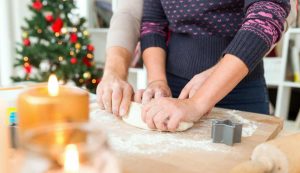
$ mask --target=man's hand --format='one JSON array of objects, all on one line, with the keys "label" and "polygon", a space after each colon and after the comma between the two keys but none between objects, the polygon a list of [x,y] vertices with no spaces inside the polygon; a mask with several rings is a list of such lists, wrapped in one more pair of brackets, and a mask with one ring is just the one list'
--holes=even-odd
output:
[{"label": "man's hand", "polygon": [[126,115],[129,109],[129,108],[133,94],[133,89],[131,85],[129,83],[114,75],[109,75],[105,77],[104,77],[97,87],[97,100],[99,105],[101,109],[106,110],[113,113],[114,115],[118,116],[122,116]]},{"label": "man's hand", "polygon": [[125,81],[127,80],[128,70],[132,55],[127,49],[120,47],[112,47],[107,50],[107,55],[104,73],[102,79],[97,88],[97,100],[99,105],[101,109],[105,109],[109,112],[111,112],[117,116],[121,116],[125,115],[128,111],[131,101],[133,93],[133,89],[131,85]]},{"label": "man's hand", "polygon": [[163,97],[171,97],[171,91],[167,83],[167,81],[163,80],[156,80],[158,81],[154,81],[150,83],[149,83],[148,87],[144,90],[141,90],[137,91],[134,98],[135,102],[141,103],[145,104],[151,101],[151,99]]}]

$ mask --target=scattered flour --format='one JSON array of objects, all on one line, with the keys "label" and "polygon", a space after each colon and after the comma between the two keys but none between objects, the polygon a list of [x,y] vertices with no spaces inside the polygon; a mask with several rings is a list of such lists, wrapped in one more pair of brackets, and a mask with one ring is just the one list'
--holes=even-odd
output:
[{"label": "scattered flour", "polygon": [[244,137],[248,137],[253,135],[257,128],[256,122],[248,120],[249,119],[245,119],[238,115],[238,112],[240,112],[236,110],[232,110],[230,111],[226,111],[228,112],[226,113],[230,115],[232,120],[243,124],[242,136]]},{"label": "scattered flour", "polygon": [[[196,150],[203,150],[211,152],[228,152],[232,151],[233,147],[222,144],[217,144],[213,143],[210,137],[211,131],[211,124],[212,120],[219,117],[209,116],[205,117],[191,129],[184,132],[170,133],[153,131],[138,129],[135,127],[130,126],[108,113],[105,112],[98,109],[91,110],[90,116],[92,121],[98,123],[107,133],[108,138],[110,146],[117,152],[122,152],[134,154],[153,154],[160,155],[165,153],[169,153],[174,151],[191,149]],[[254,122],[252,122],[241,117],[234,111],[227,112],[227,114],[231,116],[231,120],[234,120],[243,123],[243,137],[247,137],[252,135],[255,131],[257,127]]]}]

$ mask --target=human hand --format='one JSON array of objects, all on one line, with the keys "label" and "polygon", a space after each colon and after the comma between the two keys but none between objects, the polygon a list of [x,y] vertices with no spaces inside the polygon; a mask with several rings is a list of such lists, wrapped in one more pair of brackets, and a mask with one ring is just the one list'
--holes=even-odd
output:
[{"label": "human hand", "polygon": [[115,75],[107,75],[102,79],[97,88],[97,100],[99,105],[101,109],[105,110],[117,116],[124,116],[128,112],[131,101],[133,94],[133,89],[132,87],[129,83]]},{"label": "human hand", "polygon": [[171,91],[167,83],[167,81],[161,80],[157,80],[148,84],[148,87],[144,90],[138,90],[135,94],[134,98],[135,102],[141,103],[145,104],[151,101],[151,99],[155,98],[166,97],[171,97]]},{"label": "human hand", "polygon": [[205,71],[194,76],[186,85],[182,90],[178,98],[181,99],[185,99],[193,97],[198,89],[203,85],[206,80],[210,75],[213,71],[215,67],[213,67]]},{"label": "human hand", "polygon": [[142,117],[143,121],[147,124],[149,128],[154,129],[158,129],[162,131],[168,131],[175,132],[180,122],[195,122],[197,121],[211,110],[211,107],[209,107],[203,102],[198,102],[194,99],[178,99],[162,97],[157,99],[154,99],[149,103],[144,106],[142,112]]}]

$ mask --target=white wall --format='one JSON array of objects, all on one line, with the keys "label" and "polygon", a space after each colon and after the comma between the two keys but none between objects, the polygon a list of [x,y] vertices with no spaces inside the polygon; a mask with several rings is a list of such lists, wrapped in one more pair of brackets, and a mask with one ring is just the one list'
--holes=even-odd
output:
[{"label": "white wall", "polygon": [[25,16],[29,16],[29,11],[26,4],[30,3],[30,0],[1,0],[0,3],[0,41],[0,86],[7,85],[11,84],[10,76],[12,75],[13,71],[13,65],[16,54],[15,53],[15,48],[16,42],[22,42],[21,38],[22,34],[21,29],[21,25],[25,25],[24,18]]},{"label": "white wall", "polygon": [[9,84],[10,80],[9,78],[9,74],[11,74],[11,69],[13,53],[13,35],[11,29],[13,26],[11,22],[11,18],[12,16],[10,14],[11,10],[11,1],[5,1],[7,0],[3,1],[0,1],[0,39],[0,86]]}]

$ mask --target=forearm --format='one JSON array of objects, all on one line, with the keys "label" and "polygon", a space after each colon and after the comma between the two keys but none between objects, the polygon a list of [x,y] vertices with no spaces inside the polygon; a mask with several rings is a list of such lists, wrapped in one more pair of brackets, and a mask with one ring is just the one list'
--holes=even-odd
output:
[{"label": "forearm", "polygon": [[147,48],[143,53],[143,58],[145,66],[147,70],[147,73],[148,83],[159,80],[163,81],[167,81],[166,76],[166,53],[162,48],[156,47],[149,47],[151,48]]},{"label": "forearm", "polygon": [[212,73],[201,87],[192,98],[193,99],[200,104],[205,104],[209,107],[212,107],[228,94],[229,92],[233,90],[236,85],[247,75],[249,71],[245,63],[237,57],[229,54],[226,54],[215,67]]},{"label": "forearm", "polygon": [[112,75],[117,76],[122,79],[125,80],[127,79],[129,65],[130,65],[132,55],[131,54],[126,48],[120,47],[115,47],[117,46],[107,49],[107,56],[106,61],[103,78],[108,77]]},{"label": "forearm", "polygon": [[133,53],[136,47],[140,34],[141,23],[143,4],[143,0],[127,0],[125,1],[120,1],[117,8],[112,17],[110,24],[110,26],[107,37],[107,49],[117,46],[126,48],[130,53]]}]

